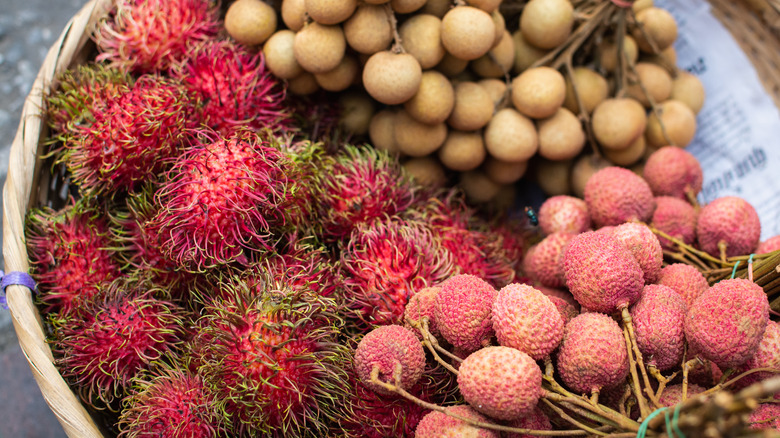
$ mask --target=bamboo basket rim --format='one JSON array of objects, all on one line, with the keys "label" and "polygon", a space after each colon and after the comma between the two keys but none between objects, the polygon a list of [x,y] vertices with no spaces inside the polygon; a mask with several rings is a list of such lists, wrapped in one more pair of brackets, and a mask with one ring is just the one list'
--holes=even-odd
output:
[{"label": "bamboo basket rim", "polygon": [[[11,147],[7,180],[3,188],[3,251],[6,272],[19,271],[28,273],[29,267],[24,235],[24,219],[29,208],[39,197],[35,190],[42,162],[40,155],[41,139],[47,128],[42,117],[45,93],[54,85],[54,77],[76,63],[90,40],[90,35],[97,22],[108,14],[114,0],[89,0],[69,21],[59,37],[49,50],[23,106],[21,119]],[[36,381],[46,402],[70,438],[104,438],[103,432],[54,366],[54,359],[46,340],[41,316],[34,303],[31,291],[25,287],[13,285],[6,289],[7,301],[18,340]],[[776,106],[780,109],[780,49],[780,14],[768,0],[705,0],[712,6],[711,11],[726,27],[752,62],[767,92],[772,98]]]}]

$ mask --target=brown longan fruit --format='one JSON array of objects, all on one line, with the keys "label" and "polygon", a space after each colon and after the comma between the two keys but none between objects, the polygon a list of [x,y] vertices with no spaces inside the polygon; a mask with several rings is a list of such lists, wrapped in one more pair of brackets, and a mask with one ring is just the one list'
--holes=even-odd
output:
[{"label": "brown longan fruit", "polygon": [[426,2],[426,0],[391,0],[390,3],[392,8],[396,13],[403,14],[407,14],[416,11],[422,7]]},{"label": "brown longan fruit", "polygon": [[[628,80],[630,84],[626,91],[627,96],[634,98],[638,101],[646,108],[650,108],[651,104],[645,92],[649,94],[655,104],[668,99],[672,91],[672,79],[670,74],[662,67],[656,64],[643,62],[638,62],[635,67],[637,76]],[[641,86],[635,81],[641,81]]]},{"label": "brown longan fruit", "polygon": [[392,41],[393,36],[391,24],[388,20],[385,7],[376,5],[362,4],[357,9],[353,15],[343,24],[343,28],[346,40],[350,47],[362,54],[372,54],[387,49]]},{"label": "brown longan fruit", "polygon": [[469,61],[458,58],[446,52],[443,58],[437,65],[435,69],[441,72],[446,76],[450,77],[454,77],[465,71],[469,63]]},{"label": "brown longan fruit", "polygon": [[281,11],[282,20],[289,29],[296,32],[300,30],[304,27],[306,10],[305,5],[305,0],[282,0]]},{"label": "brown longan fruit", "polygon": [[[677,38],[678,31],[676,22],[673,16],[667,11],[663,9],[655,7],[651,7],[642,10],[636,14],[637,25],[631,32],[640,50],[647,53],[656,53],[648,40],[649,39],[653,41],[658,51],[662,51],[672,45]],[[640,30],[640,25],[645,31]]]},{"label": "brown longan fruit", "polygon": [[500,160],[508,162],[528,161],[538,150],[538,137],[536,129],[532,121],[513,108],[505,108],[496,112],[484,131],[486,149],[490,155]]},{"label": "brown longan fruit", "polygon": [[560,108],[552,117],[538,121],[537,126],[539,147],[538,152],[543,157],[550,160],[563,160],[570,159],[578,155],[585,145],[586,136],[579,118],[566,108]]},{"label": "brown longan fruit", "polygon": [[503,0],[466,0],[466,3],[471,6],[481,9],[489,13],[497,10],[502,1]]},{"label": "brown longan fruit", "polygon": [[[617,53],[618,49],[615,40],[607,40],[600,45],[598,51],[598,57],[599,63],[603,69],[609,72],[614,72],[617,68],[618,62]],[[636,63],[639,55],[639,50],[636,42],[633,37],[626,35],[623,40],[623,52],[628,62],[632,65]]]},{"label": "brown longan fruit", "polygon": [[677,60],[677,54],[675,49],[673,45],[662,51],[658,54],[644,54],[640,59],[645,62],[653,63],[663,67],[668,71],[672,71],[676,70]]},{"label": "brown longan fruit", "polygon": [[634,164],[644,156],[646,148],[646,143],[644,135],[641,135],[625,149],[619,150],[605,149],[602,151],[606,159],[618,166],[630,166]]},{"label": "brown longan fruit", "polygon": [[296,60],[307,71],[314,74],[327,72],[336,68],[343,58],[346,50],[346,41],[341,27],[333,25],[323,25],[312,21],[296,34],[293,47]]},{"label": "brown longan fruit", "polygon": [[594,70],[586,67],[578,66],[573,69],[571,77],[566,77],[566,95],[563,106],[573,112],[578,114],[580,110],[577,98],[574,93],[574,85],[576,85],[580,100],[586,112],[590,115],[597,105],[604,101],[608,97],[609,87],[606,79]]},{"label": "brown longan fruit", "polygon": [[333,70],[323,73],[315,74],[315,79],[322,89],[329,91],[336,92],[344,90],[354,83],[360,72],[360,66],[357,60],[354,56],[348,54],[343,57],[341,62]]},{"label": "brown longan fruit", "polygon": [[479,129],[485,126],[492,118],[494,109],[494,105],[492,100],[486,89],[475,82],[467,81],[457,83],[454,87],[454,105],[451,113],[447,120],[448,125],[457,130],[468,131]]},{"label": "brown longan fruit", "polygon": [[504,38],[501,39],[500,43],[493,48],[485,55],[471,62],[472,70],[478,75],[485,78],[501,78],[513,68],[515,53],[514,44],[511,35],[508,31],[504,31]]},{"label": "brown longan fruit", "polygon": [[580,198],[584,198],[584,188],[589,178],[596,172],[606,167],[611,166],[610,162],[596,155],[591,154],[589,155],[584,155],[578,159],[576,161],[571,168],[570,175],[570,184],[572,193]]},{"label": "brown longan fruit", "polygon": [[288,80],[287,88],[290,93],[301,96],[312,94],[320,89],[313,74],[308,72],[304,72],[296,77]]},{"label": "brown longan fruit", "polygon": [[520,18],[520,27],[527,42],[541,49],[552,49],[562,44],[570,36],[574,20],[574,8],[569,0],[530,0],[525,6]]},{"label": "brown longan fruit", "polygon": [[357,7],[357,0],[305,0],[306,11],[311,19],[321,24],[330,25],[341,23],[349,18],[354,12]]},{"label": "brown longan fruit", "polygon": [[495,38],[495,25],[490,15],[480,9],[468,6],[458,6],[449,10],[442,19],[441,36],[442,42],[446,50],[454,56],[464,60],[474,60],[487,53],[493,45]]},{"label": "brown longan fruit", "polygon": [[339,125],[343,127],[346,131],[355,135],[363,135],[367,133],[375,111],[374,102],[369,96],[362,92],[348,92],[340,94],[339,101],[341,109],[341,113],[339,119]]},{"label": "brown longan fruit", "polygon": [[[655,112],[651,111],[647,121],[646,136],[648,146],[659,147],[670,145],[674,145],[680,147],[685,147],[693,140],[696,130],[696,117],[692,109],[682,102],[674,100],[668,100],[656,106],[660,116],[660,122]],[[670,142],[665,137],[661,127],[661,122],[667,135]]]},{"label": "brown longan fruit", "polygon": [[390,51],[383,51],[373,54],[367,61],[363,70],[363,83],[364,87],[371,97],[382,103],[390,105],[400,104],[410,99],[418,91],[422,76],[422,70],[417,60],[411,55],[407,53],[394,53]]},{"label": "brown longan fruit", "polygon": [[512,162],[507,162],[499,160],[491,156],[488,156],[483,165],[483,171],[490,179],[499,184],[511,184],[521,179],[526,172],[528,167],[528,161]]},{"label": "brown longan fruit", "polygon": [[481,87],[485,88],[492,100],[495,108],[499,104],[506,94],[507,89],[507,85],[505,81],[499,79],[491,78],[486,78],[488,79],[483,79],[477,82]]},{"label": "brown longan fruit", "polygon": [[572,163],[570,160],[551,161],[543,159],[539,159],[535,164],[535,178],[542,191],[549,196],[564,195],[570,193],[570,170]]},{"label": "brown longan fruit", "polygon": [[303,73],[303,69],[295,58],[293,50],[295,34],[292,30],[284,29],[276,32],[266,41],[263,47],[263,51],[266,65],[273,75],[282,79],[291,79],[298,76]]},{"label": "brown longan fruit", "polygon": [[492,181],[482,170],[474,170],[465,172],[459,174],[459,185],[465,194],[468,200],[473,203],[480,204],[488,202],[495,198],[501,190],[502,186]]},{"label": "brown longan fruit", "polygon": [[486,156],[486,151],[481,132],[478,131],[466,132],[454,130],[449,130],[446,140],[438,151],[438,156],[443,165],[450,170],[459,171],[467,171],[475,169],[481,165]]},{"label": "brown longan fruit", "polygon": [[425,14],[429,14],[442,18],[446,13],[452,6],[451,0],[428,0],[425,4],[420,10],[419,13]]},{"label": "brown longan fruit", "polygon": [[238,0],[231,4],[226,13],[224,21],[224,25],[228,34],[239,43],[252,46],[262,44],[276,31],[277,21],[276,13],[272,7],[266,3],[260,0]]},{"label": "brown longan fruit", "polygon": [[523,36],[521,30],[517,30],[512,35],[515,52],[514,69],[516,73],[521,73],[527,69],[537,61],[545,56],[549,51],[535,47],[527,42]]},{"label": "brown longan fruit", "polygon": [[432,70],[423,72],[421,81],[417,93],[410,99],[404,103],[404,108],[410,116],[421,122],[431,124],[441,123],[447,120],[454,106],[455,100],[455,93],[452,85],[448,78],[438,71]]},{"label": "brown longan fruit", "polygon": [[694,75],[685,71],[680,71],[677,76],[673,81],[672,86],[671,99],[679,101],[687,105],[696,115],[700,111],[704,103],[706,93],[703,85],[700,79]]},{"label": "brown longan fruit", "polygon": [[389,2],[391,0],[363,0],[364,3],[376,5],[384,4]]},{"label": "brown longan fruit", "polygon": [[406,20],[399,28],[399,33],[403,46],[406,51],[417,59],[423,69],[428,69],[434,67],[441,61],[445,54],[445,50],[441,40],[441,20],[433,15],[423,14],[417,14]]},{"label": "brown longan fruit", "polygon": [[372,117],[369,126],[369,137],[372,144],[375,148],[393,154],[400,152],[395,141],[394,130],[396,111],[388,109],[384,109],[375,113]]},{"label": "brown longan fruit", "polygon": [[416,157],[425,156],[430,154],[437,150],[444,142],[447,136],[447,129],[446,124],[442,123],[436,124],[425,124],[418,121],[413,118],[404,110],[399,110],[395,117],[394,126],[394,136],[397,147],[403,153],[409,156]]},{"label": "brown longan fruit", "polygon": [[494,47],[500,43],[506,30],[506,25],[505,20],[502,14],[498,11],[491,12],[491,18],[493,19],[495,30],[495,38],[491,47]]},{"label": "brown longan fruit", "polygon": [[605,100],[595,108],[591,120],[592,129],[595,138],[605,149],[625,149],[643,133],[647,122],[647,118],[644,107],[636,100],[629,98],[610,98]]},{"label": "brown longan fruit", "polygon": [[536,67],[523,72],[512,81],[512,101],[515,108],[526,116],[537,119],[551,117],[562,106],[566,93],[565,79],[561,73],[549,67]]},{"label": "brown longan fruit", "polygon": [[632,5],[633,12],[636,13],[640,12],[640,11],[654,6],[654,4],[653,0],[635,0]]},{"label": "brown longan fruit", "polygon": [[431,188],[440,188],[445,186],[447,182],[447,177],[446,170],[438,160],[430,156],[423,157],[414,157],[407,160],[401,164],[404,169],[416,183],[424,187]]}]

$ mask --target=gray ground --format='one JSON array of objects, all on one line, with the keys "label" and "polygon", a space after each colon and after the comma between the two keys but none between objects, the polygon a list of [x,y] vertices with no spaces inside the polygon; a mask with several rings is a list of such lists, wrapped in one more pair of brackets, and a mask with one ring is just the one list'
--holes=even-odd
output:
[{"label": "gray ground", "polygon": [[[50,46],[59,35],[67,22],[83,4],[85,0],[58,0],[54,2],[43,0],[0,0],[0,27],[0,184],[4,184],[7,172],[9,150],[18,125],[22,107],[39,68]],[[0,410],[0,438],[32,438],[65,437],[64,432],[44,401],[20,348],[7,310],[0,309],[0,396],[4,406]]]}]

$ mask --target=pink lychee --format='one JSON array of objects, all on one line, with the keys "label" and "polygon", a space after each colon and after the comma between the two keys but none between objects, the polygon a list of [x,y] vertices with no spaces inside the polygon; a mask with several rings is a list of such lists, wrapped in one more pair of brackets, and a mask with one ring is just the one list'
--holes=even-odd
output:
[{"label": "pink lychee", "polygon": [[685,349],[684,320],[687,307],[683,297],[667,286],[653,285],[646,285],[643,290],[638,301],[630,308],[636,335],[637,344],[644,358],[645,363],[656,366],[660,371],[666,371],[680,364]]},{"label": "pink lychee", "polygon": [[754,207],[742,198],[734,196],[726,196],[714,200],[703,207],[699,214],[696,229],[697,240],[702,250],[716,257],[720,257],[720,246],[725,244],[725,255],[729,257],[753,253],[758,246],[761,232],[760,220]]},{"label": "pink lychee", "polygon": [[759,245],[755,252],[758,254],[762,254],[776,251],[776,250],[780,249],[780,235],[776,235],[765,240],[759,243]]},{"label": "pink lychee", "polygon": [[[695,241],[696,235],[696,229],[697,213],[693,206],[684,200],[678,198],[667,196],[659,196],[655,198],[657,206],[652,216],[651,223],[657,229],[690,245]],[[663,237],[659,237],[659,241],[664,249],[676,250],[676,245],[669,240]]]},{"label": "pink lychee", "polygon": [[686,200],[688,192],[695,197],[702,189],[703,173],[700,163],[691,153],[681,148],[673,146],[666,146],[658,149],[648,157],[643,170],[643,176],[655,196],[670,196]]},{"label": "pink lychee", "polygon": [[[659,405],[669,407],[674,406],[684,401],[682,398],[682,384],[673,384],[666,387],[659,398]],[[695,384],[689,383],[686,392],[686,399],[687,399],[702,393],[707,389],[703,387]]]},{"label": "pink lychee", "polygon": [[[418,423],[415,433],[415,438],[459,438],[463,437],[476,438],[500,438],[498,432],[473,426],[461,420],[438,411],[431,411]],[[488,422],[488,419],[467,405],[460,405],[458,406],[451,406],[446,408],[447,412],[466,418],[473,421]]]},{"label": "pink lychee", "polygon": [[491,285],[478,277],[468,274],[459,274],[450,278],[439,285],[441,289],[434,299],[434,313],[441,336],[455,347],[469,353],[477,350],[486,344],[494,334],[492,323],[492,309],[497,293]]},{"label": "pink lychee", "polygon": [[556,232],[549,235],[536,245],[532,261],[531,272],[535,273],[535,279],[545,286],[554,288],[563,287],[565,283],[564,273],[562,263],[562,255],[566,246],[575,235],[570,233],[560,232]]},{"label": "pink lychee", "polygon": [[372,373],[378,370],[377,377],[380,381],[396,385],[406,390],[410,389],[421,377],[425,366],[425,354],[420,342],[413,332],[401,326],[395,325],[389,325],[376,328],[364,336],[359,343],[355,352],[354,363],[355,371],[363,384],[379,393],[386,394],[392,392],[379,385],[372,382]]},{"label": "pink lychee", "polygon": [[543,233],[547,235],[557,232],[561,232],[577,234],[585,231],[589,229],[591,224],[590,217],[586,203],[581,199],[566,195],[559,195],[548,198],[540,207],[538,213],[538,221]]},{"label": "pink lychee", "polygon": [[563,320],[555,304],[542,293],[531,286],[523,284],[511,284],[499,290],[494,303],[492,311],[493,327],[500,345],[517,349],[529,355],[535,360],[542,359],[551,353],[559,344],[563,335]]},{"label": "pink lychee", "polygon": [[614,229],[612,235],[630,250],[642,269],[645,283],[650,284],[656,281],[663,264],[663,251],[660,242],[653,232],[646,225],[641,223],[632,222],[619,225]]},{"label": "pink lychee", "polygon": [[428,317],[428,331],[434,336],[438,336],[439,332],[434,313],[434,308],[435,298],[441,289],[437,286],[430,286],[422,289],[411,296],[405,308],[404,317],[404,326],[410,329],[417,334],[418,338],[423,339],[417,328],[412,327],[411,322],[420,323],[423,317]]},{"label": "pink lychee", "polygon": [[685,300],[687,306],[690,307],[698,297],[706,291],[710,286],[703,274],[693,266],[685,263],[672,263],[661,269],[656,284],[670,287],[682,296]]},{"label": "pink lychee", "polygon": [[649,221],[655,208],[655,204],[651,189],[643,179],[630,170],[621,167],[611,166],[600,170],[593,174],[586,183],[584,191],[584,198],[595,226],[616,225],[633,220],[645,222]]}]

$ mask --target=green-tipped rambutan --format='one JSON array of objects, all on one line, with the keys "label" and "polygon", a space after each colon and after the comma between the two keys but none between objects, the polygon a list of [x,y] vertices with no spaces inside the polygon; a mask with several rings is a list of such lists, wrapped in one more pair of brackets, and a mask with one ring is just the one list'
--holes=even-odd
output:
[{"label": "green-tipped rambutan", "polygon": [[284,103],[285,87],[266,69],[262,53],[252,54],[243,47],[228,41],[212,40],[193,47],[186,61],[172,67],[172,76],[181,80],[185,85],[201,102],[198,112],[201,120],[204,124],[227,136],[239,129],[262,130],[260,129],[285,130],[290,123],[289,112]]},{"label": "green-tipped rambutan", "polygon": [[406,304],[412,295],[424,288],[439,283],[452,275],[455,268],[450,251],[442,246],[425,223],[393,217],[358,225],[343,249],[341,260],[344,271],[345,293],[350,308],[363,325],[402,324]]},{"label": "green-tipped rambutan", "polygon": [[163,253],[187,270],[200,271],[234,262],[245,264],[249,262],[247,251],[272,249],[281,232],[298,219],[292,220],[298,213],[294,200],[297,195],[297,182],[288,177],[288,170],[294,165],[281,151],[277,140],[266,132],[260,135],[247,131],[238,131],[226,139],[213,132],[200,132],[199,144],[179,157],[168,174],[168,182],[164,183],[155,195],[159,211],[150,225],[151,232],[159,235]]},{"label": "green-tipped rambutan", "polygon": [[184,365],[176,364],[170,365],[161,363],[132,379],[128,397],[123,400],[123,408],[119,422],[120,438],[209,438],[226,437],[227,433],[222,416],[217,407],[217,399],[204,384],[202,377],[191,371]]},{"label": "green-tipped rambutan", "polygon": [[411,180],[404,172],[397,158],[368,146],[358,147],[348,145],[336,155],[325,160],[317,186],[316,199],[318,215],[323,235],[330,239],[342,240],[348,237],[357,224],[370,222],[375,219],[385,216],[392,216],[403,212],[414,202],[416,189]]},{"label": "green-tipped rambutan", "polygon": [[61,128],[58,138],[63,144],[57,151],[59,163],[64,163],[72,175],[73,180],[84,194],[113,194],[117,192],[132,191],[144,182],[155,179],[158,175],[183,148],[187,130],[197,123],[192,117],[193,102],[185,88],[178,81],[154,75],[145,75],[135,79],[96,65],[87,65],[65,73],[60,79],[61,89],[48,98],[49,112],[55,114],[52,126]]},{"label": "green-tipped rambutan", "polygon": [[97,287],[104,282],[110,282],[120,274],[120,266],[111,249],[114,245],[111,239],[107,222],[96,208],[88,206],[85,200],[70,204],[58,212],[49,208],[35,209],[28,214],[26,225],[26,234],[28,255],[31,267],[31,274],[37,283],[41,301],[45,307],[44,312],[59,311],[65,314],[81,307],[82,303],[97,293]]},{"label": "green-tipped rambutan", "polygon": [[56,362],[62,375],[76,386],[84,402],[97,407],[107,406],[113,409],[113,402],[124,397],[130,380],[140,372],[164,355],[174,352],[185,335],[183,327],[184,311],[176,305],[156,297],[165,293],[145,283],[131,284],[120,278],[100,290],[93,298],[83,303],[77,313],[70,315],[57,314],[51,319],[56,332],[53,349],[57,358]]},{"label": "green-tipped rambutan", "polygon": [[207,0],[119,0],[114,2],[115,8],[99,26],[95,33],[96,43],[100,52],[97,57],[98,61],[106,60],[124,69],[139,73],[165,71],[174,64],[186,59],[192,46],[214,38],[220,29],[218,2]]},{"label": "green-tipped rambutan", "polygon": [[192,341],[192,350],[207,385],[221,402],[221,410],[233,427],[233,434],[243,436],[323,436],[346,392],[347,378],[345,370],[350,360],[348,350],[336,342],[342,322],[334,312],[336,305],[334,300],[306,291],[298,291],[284,280],[268,276],[263,283],[266,289],[258,295],[237,277],[224,282],[222,296],[208,303],[198,323],[198,332]]},{"label": "green-tipped rambutan", "polygon": [[342,296],[343,292],[341,269],[339,262],[330,258],[324,247],[316,244],[308,239],[290,242],[286,250],[270,256],[265,263],[265,267],[274,277],[287,279],[292,287],[302,290],[310,290],[321,296],[330,297]]}]

